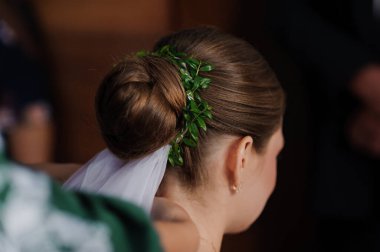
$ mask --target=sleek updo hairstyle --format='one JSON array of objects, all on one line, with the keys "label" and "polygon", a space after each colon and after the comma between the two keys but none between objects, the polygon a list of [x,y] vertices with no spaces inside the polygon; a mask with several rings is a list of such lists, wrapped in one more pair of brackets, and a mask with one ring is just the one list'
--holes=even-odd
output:
[{"label": "sleek updo hairstyle", "polygon": [[[213,119],[207,121],[207,133],[200,132],[198,145],[194,148],[184,146],[184,165],[180,167],[173,167],[184,186],[193,189],[207,180],[207,166],[203,163],[209,145],[222,134],[238,136],[252,136],[256,151],[260,152],[264,150],[268,141],[274,132],[280,127],[284,111],[285,95],[275,75],[263,57],[247,42],[213,28],[196,28],[178,32],[163,38],[155,45],[154,51],[165,45],[172,45],[177,51],[186,53],[187,55],[212,65],[215,69],[202,75],[213,80],[208,88],[201,91],[201,97],[211,105]],[[138,57],[133,55],[127,57],[115,66],[103,81],[98,91],[96,99],[96,106],[97,116],[103,137],[110,150],[118,156],[127,160],[138,158],[153,152],[163,146],[170,143],[182,127],[182,110],[186,104],[185,95],[177,67],[161,57],[150,56]]]}]

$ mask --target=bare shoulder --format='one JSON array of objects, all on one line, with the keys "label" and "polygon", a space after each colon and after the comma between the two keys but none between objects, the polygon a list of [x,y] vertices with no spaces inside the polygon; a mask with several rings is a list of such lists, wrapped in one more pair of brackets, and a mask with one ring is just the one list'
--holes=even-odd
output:
[{"label": "bare shoulder", "polygon": [[47,174],[51,177],[59,182],[63,183],[64,182],[72,175],[82,166],[81,164],[69,163],[42,163],[38,164],[29,165],[27,166],[32,168],[32,169],[41,171]]}]

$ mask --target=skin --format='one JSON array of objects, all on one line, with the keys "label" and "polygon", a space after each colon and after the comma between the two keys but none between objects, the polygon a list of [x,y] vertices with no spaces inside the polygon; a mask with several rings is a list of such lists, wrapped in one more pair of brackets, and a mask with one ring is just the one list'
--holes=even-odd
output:
[{"label": "skin", "polygon": [[371,64],[362,68],[353,79],[351,83],[351,90],[354,96],[361,100],[363,106],[352,116],[347,126],[348,139],[353,147],[362,152],[374,158],[380,158],[380,64]]},{"label": "skin", "polygon": [[361,69],[353,79],[351,85],[351,89],[352,93],[358,97],[369,109],[380,115],[380,64],[372,64],[366,66]]},{"label": "skin", "polygon": [[219,137],[217,144],[211,144],[215,147],[205,162],[210,165],[206,168],[211,175],[204,186],[190,193],[180,184],[174,173],[167,172],[159,194],[182,207],[188,214],[199,232],[200,243],[197,251],[219,251],[224,233],[237,233],[245,230],[256,220],[263,210],[265,205],[275,186],[276,180],[277,157],[284,145],[284,141],[281,129],[278,129],[271,137],[264,151],[260,153],[256,152],[252,137],[248,136],[244,137],[226,136]]},{"label": "skin", "polygon": [[41,163],[37,164],[23,164],[33,169],[41,171],[47,174],[54,179],[59,182],[62,183],[69,179],[82,165],[83,164],[67,163],[60,164],[58,163]]},{"label": "skin", "polygon": [[151,216],[154,221],[154,225],[159,235],[161,243],[166,252],[174,252],[178,251],[191,252],[197,251],[200,239],[198,231],[195,225],[186,211],[180,206],[174,202],[168,199],[160,197],[156,197],[154,201]]},{"label": "skin", "polygon": [[380,115],[373,111],[366,109],[360,109],[352,116],[351,120],[348,125],[347,131],[351,145],[358,150],[374,158],[380,158]]},{"label": "skin", "polygon": [[[261,153],[256,152],[252,137],[220,136],[213,145],[211,153],[205,160],[208,165],[207,169],[211,175],[205,184],[191,193],[181,185],[173,172],[168,171],[161,185],[159,193],[160,197],[156,197],[152,211],[152,217],[165,251],[203,251],[220,251],[223,235],[227,233],[237,233],[245,230],[259,217],[275,187],[276,181],[277,157],[284,145],[284,141],[281,128],[271,136],[265,149]],[[36,165],[34,168],[52,172],[67,168],[65,172],[59,176],[60,180],[67,177],[68,173],[75,170],[80,166],[75,164],[69,165],[47,164],[43,165]]]},{"label": "skin", "polygon": [[54,135],[53,137],[54,126],[49,114],[48,108],[44,104],[34,103],[26,106],[23,109],[21,118],[7,130],[8,138],[9,150],[14,160],[27,164],[46,163],[52,159],[53,151],[52,145],[53,147]]}]

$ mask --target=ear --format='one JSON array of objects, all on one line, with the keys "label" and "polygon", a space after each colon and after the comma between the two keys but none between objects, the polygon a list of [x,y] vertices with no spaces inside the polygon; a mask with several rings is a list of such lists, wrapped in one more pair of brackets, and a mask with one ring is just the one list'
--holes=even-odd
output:
[{"label": "ear", "polygon": [[227,171],[227,177],[229,184],[230,189],[233,191],[237,191],[241,183],[241,179],[243,175],[244,169],[247,167],[249,159],[252,157],[253,145],[253,139],[249,136],[245,136],[245,137],[237,139],[231,146],[228,152],[227,157],[226,167]]}]

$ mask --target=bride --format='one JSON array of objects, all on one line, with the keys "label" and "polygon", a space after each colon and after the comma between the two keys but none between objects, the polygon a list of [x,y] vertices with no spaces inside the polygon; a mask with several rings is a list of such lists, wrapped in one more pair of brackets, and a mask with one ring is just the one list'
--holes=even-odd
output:
[{"label": "bride", "polygon": [[[156,44],[153,52],[142,52],[127,56],[112,68],[99,87],[96,99],[96,113],[102,135],[107,145],[107,149],[98,154],[70,178],[64,185],[68,188],[96,192],[123,198],[134,202],[153,215],[163,214],[171,208],[161,208],[154,204],[152,209],[153,199],[170,201],[185,211],[197,228],[199,240],[198,251],[220,251],[223,234],[243,232],[258,218],[274,188],[276,180],[276,158],[284,144],[281,128],[285,99],[283,91],[273,72],[261,55],[248,43],[240,39],[212,28],[197,28],[181,31],[164,37]],[[174,235],[161,233],[162,242]]]}]

